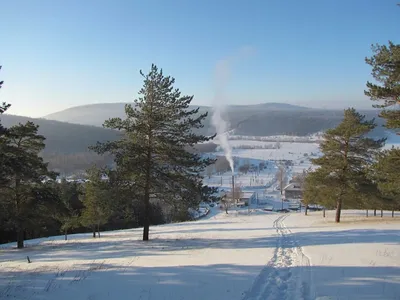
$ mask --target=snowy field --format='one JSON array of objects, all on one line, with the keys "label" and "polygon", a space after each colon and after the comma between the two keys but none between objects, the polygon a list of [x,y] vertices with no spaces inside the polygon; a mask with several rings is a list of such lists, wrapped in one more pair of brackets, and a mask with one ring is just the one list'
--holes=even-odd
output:
[{"label": "snowy field", "polygon": [[[233,149],[232,153],[235,163],[235,181],[246,190],[269,186],[274,182],[278,164],[280,160],[291,160],[294,165],[286,170],[290,178],[292,173],[300,173],[311,166],[310,158],[316,158],[320,153],[318,143],[307,143],[285,142],[280,142],[280,149]],[[212,186],[216,186],[230,189],[232,180],[232,172],[227,172],[223,174],[213,174],[211,178],[205,177],[204,183]],[[255,146],[274,145],[270,142],[246,140],[229,140],[230,147],[245,146]],[[238,172],[239,166],[248,163],[258,166],[262,162],[268,167],[258,172],[249,172],[245,174]],[[224,156],[224,152],[216,152],[212,155],[219,156]]]},{"label": "snowy field", "polygon": [[[376,217],[365,218],[363,211],[345,211],[341,225],[332,223],[334,213],[328,210],[326,219],[322,218],[321,212],[312,213],[308,216],[299,213],[280,214],[252,211],[249,215],[246,210],[232,212],[228,214],[214,210],[211,215],[201,221],[164,225],[151,228],[151,242],[140,242],[141,229],[104,232],[101,239],[92,239],[89,234],[71,235],[69,241],[63,241],[61,237],[28,241],[26,249],[19,251],[5,244],[0,251],[0,299],[50,299],[101,300],[105,299],[194,300],[319,299],[400,299],[400,213],[393,220],[386,211],[384,218]],[[26,256],[33,262],[27,263]]]},{"label": "snowy field", "polygon": [[[257,147],[271,146],[276,143],[270,141],[252,140],[253,137],[241,137],[244,139],[239,139],[236,135],[233,140],[229,140],[229,144],[232,148],[232,156],[236,162],[235,167],[236,181],[246,190],[260,188],[263,186],[268,186],[274,182],[275,175],[277,171],[277,164],[282,160],[292,160],[293,166],[287,168],[287,173],[290,180],[292,174],[299,173],[313,167],[309,159],[320,157],[321,153],[317,142],[310,142],[305,143],[299,142],[282,142],[288,137],[282,136],[273,137],[280,145],[280,149],[236,149],[240,146]],[[205,177],[204,183],[213,186],[217,186],[227,188],[231,188],[231,172],[227,172],[221,175],[213,174],[211,178]],[[259,172],[250,172],[246,174],[241,174],[238,170],[239,166],[248,163],[253,164],[258,166],[261,162],[265,163],[269,167]],[[389,149],[393,147],[400,147],[400,135],[388,134],[386,144],[383,149]],[[224,156],[224,151],[211,153],[216,156]],[[316,140],[318,138],[310,137],[310,141]],[[256,137],[260,139],[266,138],[270,139],[271,137]],[[214,142],[218,144],[218,138]]]},{"label": "snowy field", "polygon": [[[286,142],[280,142],[280,149],[233,149],[232,154],[234,156],[245,158],[265,160],[300,160],[304,159],[304,154],[310,155],[312,153],[319,153],[319,143],[308,143]],[[233,147],[241,145],[256,146],[270,145],[274,143],[258,141],[238,140],[229,140],[229,144]],[[223,155],[223,151],[217,154],[219,155]]]}]

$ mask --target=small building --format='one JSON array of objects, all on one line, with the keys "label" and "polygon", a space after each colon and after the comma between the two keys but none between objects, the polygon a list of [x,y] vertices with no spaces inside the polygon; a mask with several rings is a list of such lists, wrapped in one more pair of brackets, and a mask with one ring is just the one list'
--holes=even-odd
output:
[{"label": "small building", "polygon": [[256,204],[256,193],[254,192],[242,192],[239,201],[238,205],[240,205],[241,202],[243,206],[244,205]]},{"label": "small building", "polygon": [[[236,205],[239,206],[246,206],[252,204],[256,204],[257,202],[256,192],[240,192],[240,196],[237,200],[237,196],[235,194],[234,196],[236,200]],[[232,194],[230,190],[229,192],[223,193],[221,197],[222,198],[232,199]]]},{"label": "small building", "polygon": [[302,200],[303,196],[303,190],[299,183],[293,182],[284,187],[284,196],[285,200]]}]

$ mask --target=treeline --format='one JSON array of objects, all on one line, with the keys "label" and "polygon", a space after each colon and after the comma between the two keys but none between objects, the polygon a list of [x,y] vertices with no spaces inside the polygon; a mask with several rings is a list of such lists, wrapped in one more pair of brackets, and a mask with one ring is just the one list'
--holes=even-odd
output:
[{"label": "treeline", "polygon": [[[32,198],[30,202],[26,201],[22,204],[27,211],[19,212],[19,217],[23,222],[19,225],[24,229],[20,237],[19,248],[23,247],[23,240],[64,234],[66,240],[69,234],[93,231],[93,237],[100,237],[100,230],[112,230],[139,227],[144,225],[144,209],[140,199],[130,198],[127,191],[123,191],[114,184],[110,184],[94,177],[96,169],[90,175],[92,181],[85,184],[80,184],[63,180],[59,183],[51,181],[41,185],[41,191],[52,192],[44,203]],[[163,208],[161,203],[151,203],[150,222],[154,225],[174,221],[188,220],[190,216],[179,211],[174,215],[168,214]],[[3,212],[0,216],[0,243],[12,242],[17,239],[15,228],[16,217],[15,213]],[[6,199],[0,198],[2,208],[13,205]],[[35,217],[31,221],[29,217]],[[37,211],[40,205],[41,209]]]},{"label": "treeline", "polygon": [[[250,118],[237,122],[237,115],[228,118],[236,135],[249,136],[276,136],[280,135],[293,136],[302,136],[306,137],[311,134],[333,128],[339,124],[343,119],[343,110],[329,110],[311,109],[304,111],[258,111]],[[366,110],[362,112],[369,118],[376,118],[377,125],[383,125],[383,120],[378,117],[379,112],[374,110]],[[380,126],[373,130],[370,134],[374,136],[382,136],[386,130]]]},{"label": "treeline", "polygon": [[48,162],[49,169],[59,173],[61,177],[65,177],[69,175],[78,173],[86,170],[94,165],[100,168],[108,167],[112,167],[113,163],[113,158],[109,155],[99,155],[96,153],[89,151],[81,152],[69,154],[53,153],[41,153],[40,155],[44,160]]},{"label": "treeline", "polygon": [[[125,105],[126,119],[113,118],[106,121],[103,126],[118,134],[118,138],[113,138],[107,141],[100,140],[89,148],[98,155],[92,158],[82,157],[82,166],[91,158],[93,166],[87,170],[89,181],[81,185],[64,181],[59,184],[54,181],[58,174],[50,170],[49,162],[45,162],[41,154],[45,152],[45,137],[39,133],[39,126],[30,121],[7,128],[0,125],[0,242],[17,241],[17,248],[24,248],[24,239],[53,235],[61,233],[91,231],[94,237],[99,236],[102,229],[116,229],[143,226],[143,240],[149,240],[149,225],[190,219],[189,209],[198,207],[200,202],[214,200],[215,189],[202,184],[202,175],[206,167],[215,162],[215,160],[203,157],[200,152],[203,148],[217,147],[213,145],[206,145],[213,137],[192,133],[201,127],[207,113],[202,114],[196,109],[188,109],[194,96],[182,96],[179,90],[173,87],[174,79],[152,65],[150,72],[146,75],[142,73],[144,84],[134,105]],[[108,161],[112,157],[113,168],[100,168],[95,164],[103,161],[97,158],[102,156]],[[53,161],[53,168],[60,167],[67,162]],[[8,109],[10,105],[3,103],[0,107],[1,114]],[[110,179],[106,181],[102,180],[104,173]],[[196,149],[196,145],[201,145],[200,150]]]},{"label": "treeline", "polygon": [[111,140],[117,140],[121,135],[119,132],[100,127],[68,123],[61,122],[37,118],[31,118],[6,114],[1,117],[3,126],[8,128],[17,125],[21,123],[24,124],[29,121],[39,126],[38,129],[38,133],[46,138],[45,143],[45,147],[41,153],[45,156],[49,154],[71,154],[80,153],[88,151],[88,147],[99,141],[103,142]]},{"label": "treeline", "polygon": [[[305,181],[304,200],[305,204],[320,204],[328,208],[336,208],[335,222],[340,222],[341,216],[341,210],[345,208],[373,210],[379,209],[400,210],[400,149],[396,148],[382,151],[385,139],[373,139],[368,137],[370,133],[376,126],[374,120],[367,120],[365,116],[352,109],[345,110],[343,121],[336,127],[325,132],[323,141],[320,146],[322,157],[311,160],[318,168],[307,175]],[[400,129],[400,110],[396,110],[396,106],[399,102],[400,96],[400,46],[389,42],[388,46],[377,45],[372,48],[374,55],[365,61],[372,66],[372,75],[378,84],[367,82],[367,89],[365,93],[371,100],[380,102],[379,107],[383,108],[381,116],[387,120],[386,127],[393,129]]]},{"label": "treeline", "polygon": [[[112,167],[114,164],[114,160],[112,155],[100,155],[94,152],[87,149],[87,151],[78,152],[74,153],[64,153],[60,152],[52,153],[47,151],[43,151],[39,154],[43,159],[49,163],[49,169],[59,173],[62,177],[77,173],[82,172],[94,165],[100,168],[108,167]],[[189,152],[196,153],[207,153],[214,152],[218,145],[214,143],[205,143],[201,144],[197,144],[192,147],[185,147]]]}]

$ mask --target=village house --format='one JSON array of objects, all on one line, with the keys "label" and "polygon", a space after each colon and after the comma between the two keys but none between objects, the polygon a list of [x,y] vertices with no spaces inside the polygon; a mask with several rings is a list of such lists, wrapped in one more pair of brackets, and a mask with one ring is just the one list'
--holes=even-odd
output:
[{"label": "village house", "polygon": [[[236,205],[239,206],[247,206],[251,204],[255,204],[257,203],[257,199],[256,194],[255,192],[250,191],[248,192],[241,192],[240,191],[239,196],[235,195]],[[232,198],[232,194],[230,191],[221,195],[221,198],[226,198],[230,199]]]},{"label": "village house", "polygon": [[303,190],[300,184],[295,182],[292,182],[285,186],[283,190],[284,199],[287,201],[295,200],[299,200],[301,201],[303,197]]}]

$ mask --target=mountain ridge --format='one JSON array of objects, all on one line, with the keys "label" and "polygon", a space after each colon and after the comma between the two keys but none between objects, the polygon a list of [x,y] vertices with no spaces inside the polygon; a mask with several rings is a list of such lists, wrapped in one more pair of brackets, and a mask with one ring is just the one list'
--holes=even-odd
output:
[{"label": "mountain ridge", "polygon": [[[56,112],[47,115],[41,118],[49,120],[54,120],[63,122],[74,123],[85,125],[101,126],[105,120],[111,117],[124,117],[124,106],[127,104],[133,104],[133,102],[128,103],[122,102],[116,102],[114,103],[106,103],[88,104],[72,107]],[[233,110],[237,110],[237,109],[249,111],[259,112],[260,109],[265,110],[282,111],[309,110],[313,109],[311,108],[284,103],[271,102],[273,103],[264,103],[245,105],[247,104],[233,105],[227,105],[225,109],[227,113]],[[200,107],[200,111],[211,111],[213,107],[202,105],[191,105],[192,108]]]}]

